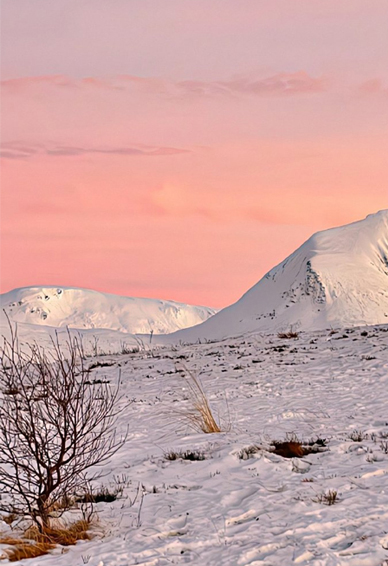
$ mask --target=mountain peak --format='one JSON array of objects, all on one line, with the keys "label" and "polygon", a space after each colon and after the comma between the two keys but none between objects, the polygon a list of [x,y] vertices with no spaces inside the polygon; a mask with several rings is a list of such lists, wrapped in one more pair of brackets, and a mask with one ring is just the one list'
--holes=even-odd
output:
[{"label": "mountain peak", "polygon": [[360,221],[315,233],[293,253],[272,269],[234,304],[222,310],[203,324],[179,333],[180,338],[191,341],[200,338],[220,338],[256,330],[275,332],[291,328],[304,330],[386,323],[388,319],[388,210],[381,210]]}]

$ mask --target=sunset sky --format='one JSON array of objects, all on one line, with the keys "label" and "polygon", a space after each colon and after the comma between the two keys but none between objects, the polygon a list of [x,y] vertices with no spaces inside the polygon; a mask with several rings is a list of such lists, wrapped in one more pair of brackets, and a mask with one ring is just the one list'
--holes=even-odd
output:
[{"label": "sunset sky", "polygon": [[219,307],[232,303],[315,231],[357,220],[388,205],[388,0],[2,0],[1,195],[1,293],[20,286],[49,284],[85,287],[116,294],[162,298]]}]

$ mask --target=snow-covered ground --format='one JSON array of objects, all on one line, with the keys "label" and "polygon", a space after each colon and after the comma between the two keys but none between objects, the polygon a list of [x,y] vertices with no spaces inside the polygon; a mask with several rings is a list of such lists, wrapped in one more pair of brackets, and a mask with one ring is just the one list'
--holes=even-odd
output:
[{"label": "snow-covered ground", "polygon": [[104,329],[133,334],[163,334],[172,332],[201,323],[217,312],[216,309],[179,303],[172,301],[144,298],[125,297],[79,288],[48,286],[42,287],[27,287],[13,290],[0,296],[0,303],[1,307],[12,321],[25,324],[62,328],[69,327],[83,330],[94,329]]},{"label": "snow-covered ground", "polygon": [[[135,354],[100,356],[89,363],[110,364],[92,369],[91,378],[115,381],[121,370],[124,408],[117,428],[123,430],[129,425],[127,444],[104,466],[102,483],[112,488],[120,482],[124,487],[123,496],[112,503],[97,503],[98,521],[93,541],[79,543],[62,555],[59,547],[53,554],[28,561],[29,566],[113,566],[189,564],[200,566],[285,566],[296,564],[319,566],[383,566],[388,561],[388,411],[388,325],[330,331],[301,332],[298,339],[281,339],[273,334],[250,333],[241,338],[203,344],[155,347]],[[215,415],[223,420],[227,430],[216,435],[191,431],[182,413],[190,408],[187,384],[180,370],[184,367],[199,375]],[[285,459],[269,451],[271,440],[282,440],[292,433],[304,441],[326,439],[328,449],[300,458]],[[203,461],[167,460],[165,454],[173,450],[202,451],[205,457]],[[338,502],[330,506],[318,501],[331,490],[338,491]],[[238,453],[252,444],[261,447],[250,459],[240,459]],[[2,533],[9,532],[9,527],[0,522]],[[133,504],[139,485],[142,492]]]}]

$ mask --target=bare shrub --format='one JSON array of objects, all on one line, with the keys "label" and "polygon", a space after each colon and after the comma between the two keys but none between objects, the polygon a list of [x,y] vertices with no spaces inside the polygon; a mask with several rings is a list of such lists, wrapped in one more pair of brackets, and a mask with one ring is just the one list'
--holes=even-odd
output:
[{"label": "bare shrub", "polygon": [[88,384],[89,369],[84,365],[84,356],[81,340],[68,334],[65,346],[60,345],[57,335],[52,341],[50,353],[35,343],[28,345],[25,351],[21,349],[16,335],[10,324],[11,340],[5,339],[0,349],[0,481],[3,493],[0,503],[0,511],[31,518],[42,534],[50,528],[50,516],[58,516],[71,506],[72,495],[85,489],[86,484],[100,476],[102,472],[90,471],[92,467],[107,460],[123,445],[126,437],[117,437],[115,427],[118,409],[120,379],[115,387],[103,383],[92,386]]}]

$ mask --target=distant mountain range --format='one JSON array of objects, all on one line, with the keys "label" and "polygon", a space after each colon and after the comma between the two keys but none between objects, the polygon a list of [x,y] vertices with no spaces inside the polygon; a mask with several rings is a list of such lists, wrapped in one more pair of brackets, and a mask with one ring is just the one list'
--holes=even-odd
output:
[{"label": "distant mountain range", "polygon": [[166,334],[201,323],[217,312],[215,309],[178,303],[173,301],[142,298],[125,297],[79,288],[45,286],[43,287],[28,287],[13,290],[0,296],[1,307],[12,321],[36,325],[54,327],[65,327],[81,329],[106,329],[135,334]]},{"label": "distant mountain range", "polygon": [[170,334],[169,340],[194,342],[199,339],[219,339],[252,331],[276,332],[292,330],[308,330],[388,323],[388,210],[382,210],[358,222],[316,233],[286,259],[270,271],[234,304],[218,312],[210,308],[154,299],[123,297],[85,289],[51,286],[22,288],[0,295],[1,307],[12,321],[32,325],[75,328],[84,330],[102,329],[134,334]]},{"label": "distant mountain range", "polygon": [[201,338],[216,339],[256,330],[269,332],[293,330],[310,330],[327,328],[388,323],[388,210],[382,210],[358,222],[316,233],[293,253],[269,272],[234,304],[222,310],[201,325],[177,333],[172,338],[191,342]]}]

